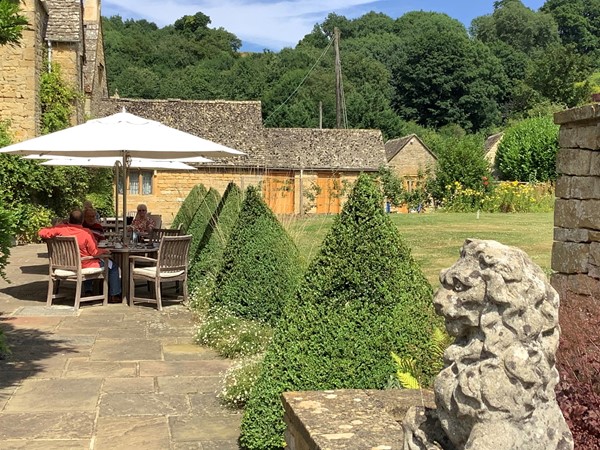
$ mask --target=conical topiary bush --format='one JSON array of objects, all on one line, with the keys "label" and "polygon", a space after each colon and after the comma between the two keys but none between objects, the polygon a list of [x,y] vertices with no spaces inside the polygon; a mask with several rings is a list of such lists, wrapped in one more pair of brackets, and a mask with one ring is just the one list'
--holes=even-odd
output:
[{"label": "conical topiary bush", "polygon": [[215,289],[210,305],[224,307],[237,316],[244,318],[263,321],[274,325],[280,317],[284,305],[294,294],[301,275],[301,267],[298,251],[294,243],[275,216],[262,199],[257,188],[250,186],[246,192],[240,213],[224,252],[222,268],[217,276]]},{"label": "conical topiary bush", "polygon": [[189,278],[192,289],[203,279],[207,277],[212,278],[220,271],[223,259],[223,253],[231,233],[239,215],[243,199],[243,194],[239,188],[235,183],[231,182],[228,185],[207,228],[195,254],[191,255],[191,261]]},{"label": "conical topiary bush", "polygon": [[244,448],[260,450],[282,448],[284,424],[280,396],[284,391],[350,388],[383,388],[395,370],[390,352],[423,362],[428,356],[427,347],[436,320],[432,304],[432,289],[389,218],[383,211],[383,198],[374,180],[366,175],[361,175],[341,213],[336,219],[318,254],[311,264],[293,300],[288,303],[265,356],[260,377],[253,389],[242,420],[241,442]]},{"label": "conical topiary bush", "polygon": [[201,201],[190,223],[187,233],[192,235],[192,240],[190,246],[190,257],[193,257],[199,250],[205,234],[211,226],[210,222],[216,210],[221,197],[217,190],[213,188],[211,188]]},{"label": "conical topiary bush", "polygon": [[182,203],[179,210],[175,216],[171,225],[172,230],[180,227],[186,233],[197,209],[207,192],[205,187],[201,184],[194,186]]}]

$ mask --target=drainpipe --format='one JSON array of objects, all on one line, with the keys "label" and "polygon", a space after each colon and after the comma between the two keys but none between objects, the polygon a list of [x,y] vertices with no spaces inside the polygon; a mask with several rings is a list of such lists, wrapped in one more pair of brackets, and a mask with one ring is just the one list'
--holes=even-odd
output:
[{"label": "drainpipe", "polygon": [[48,73],[49,73],[53,70],[51,69],[52,59],[52,43],[49,39],[48,41],[47,60],[48,67],[47,68]]},{"label": "drainpipe", "polygon": [[303,169],[300,169],[299,189],[299,193],[300,197],[299,201],[300,215],[304,215],[304,209],[303,190]]}]

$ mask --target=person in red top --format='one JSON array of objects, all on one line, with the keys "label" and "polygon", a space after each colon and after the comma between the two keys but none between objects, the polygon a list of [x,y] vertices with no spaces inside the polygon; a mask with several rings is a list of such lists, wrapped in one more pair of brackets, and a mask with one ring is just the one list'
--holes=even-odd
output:
[{"label": "person in red top", "polygon": [[[83,222],[83,213],[80,209],[75,209],[70,212],[68,223],[63,223],[53,227],[43,228],[38,232],[41,239],[50,239],[57,236],[75,236],[79,247],[81,257],[91,256],[95,256],[106,253],[111,253],[107,250],[99,249],[96,244],[96,241],[90,230],[86,229],[82,226]],[[118,266],[111,260],[109,262],[109,294],[115,301],[121,294],[121,285]],[[82,268],[95,268],[102,267],[104,262],[98,259],[82,260]]]}]

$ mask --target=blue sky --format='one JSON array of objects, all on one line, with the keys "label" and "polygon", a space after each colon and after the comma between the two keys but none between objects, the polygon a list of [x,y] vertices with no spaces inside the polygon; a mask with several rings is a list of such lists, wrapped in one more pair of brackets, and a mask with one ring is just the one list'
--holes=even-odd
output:
[{"label": "blue sky", "polygon": [[[461,21],[468,27],[473,18],[492,12],[494,0],[291,0],[102,0],[102,14],[106,16],[119,15],[124,18],[145,19],[161,27],[171,24],[177,19],[185,15],[192,15],[199,11],[211,17],[211,27],[217,28],[222,27],[242,40],[243,44],[242,50],[251,51],[261,51],[265,49],[277,51],[284,47],[294,47],[303,36],[310,32],[315,24],[322,22],[331,11],[349,18],[356,18],[370,11],[382,12],[395,19],[409,11],[418,10],[442,12]],[[525,5],[534,10],[540,9],[545,0],[521,0]]]}]

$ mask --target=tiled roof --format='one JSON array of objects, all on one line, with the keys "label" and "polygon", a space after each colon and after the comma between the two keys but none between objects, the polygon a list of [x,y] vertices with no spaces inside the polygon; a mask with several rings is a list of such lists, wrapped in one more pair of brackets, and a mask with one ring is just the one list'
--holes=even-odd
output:
[{"label": "tiled roof", "polygon": [[82,42],[82,7],[81,0],[47,0],[49,18],[46,33],[46,39],[51,41],[60,42]]},{"label": "tiled roof", "polygon": [[385,144],[385,150],[387,161],[389,161],[409,142],[411,138],[415,137],[415,134],[411,134],[403,137],[387,141]]},{"label": "tiled roof", "polygon": [[484,145],[485,153],[487,153],[500,141],[503,136],[502,132],[490,136],[487,138]]},{"label": "tiled roof", "polygon": [[181,130],[245,152],[247,157],[231,158],[215,161],[215,165],[246,167],[263,167],[276,169],[375,170],[386,163],[382,135],[379,130],[304,129],[264,128],[262,122],[261,103],[257,101],[201,101],[112,99],[103,103],[99,116],[105,116],[121,111],[124,106],[128,112],[157,121]]},{"label": "tiled roof", "polygon": [[378,130],[348,129],[314,129],[282,128],[272,129],[266,128],[265,132],[267,144],[265,163],[272,168],[281,168],[322,170],[375,170],[386,164],[382,133]]}]

